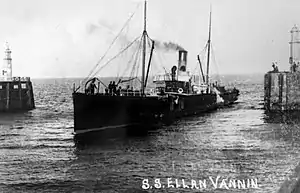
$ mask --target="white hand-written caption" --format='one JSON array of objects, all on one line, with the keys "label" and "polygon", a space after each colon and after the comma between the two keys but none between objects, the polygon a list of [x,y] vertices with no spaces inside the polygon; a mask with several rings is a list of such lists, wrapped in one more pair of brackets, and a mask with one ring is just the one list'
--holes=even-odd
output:
[{"label": "white hand-written caption", "polygon": [[215,177],[217,178],[211,177],[207,179],[198,180],[194,179],[185,179],[165,178],[167,179],[158,178],[151,180],[147,179],[143,179],[142,184],[142,189],[153,189],[174,188],[195,189],[203,190],[204,189],[258,189],[258,181],[256,178],[252,179],[251,178],[247,179],[223,179],[219,176]]}]

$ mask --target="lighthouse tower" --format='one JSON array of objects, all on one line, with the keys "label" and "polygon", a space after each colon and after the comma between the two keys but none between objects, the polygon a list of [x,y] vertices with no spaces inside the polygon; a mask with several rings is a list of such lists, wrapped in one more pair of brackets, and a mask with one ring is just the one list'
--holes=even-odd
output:
[{"label": "lighthouse tower", "polygon": [[295,25],[290,32],[291,34],[291,41],[289,42],[290,46],[290,56],[289,60],[291,72],[295,72],[300,71],[300,32],[299,28]]},{"label": "lighthouse tower", "polygon": [[4,81],[11,81],[12,79],[12,63],[11,52],[8,42],[6,42],[4,46],[4,53],[5,53],[3,61],[3,65],[1,69],[0,76],[1,80]]}]

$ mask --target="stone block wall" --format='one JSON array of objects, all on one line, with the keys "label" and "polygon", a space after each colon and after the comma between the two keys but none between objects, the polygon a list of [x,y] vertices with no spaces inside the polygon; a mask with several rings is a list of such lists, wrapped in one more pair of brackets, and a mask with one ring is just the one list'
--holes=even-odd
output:
[{"label": "stone block wall", "polygon": [[272,111],[287,110],[300,110],[300,72],[290,73],[292,72],[280,72],[272,73],[274,72],[270,72],[266,74],[265,73],[264,84],[265,94],[264,99],[264,103],[265,109]]}]

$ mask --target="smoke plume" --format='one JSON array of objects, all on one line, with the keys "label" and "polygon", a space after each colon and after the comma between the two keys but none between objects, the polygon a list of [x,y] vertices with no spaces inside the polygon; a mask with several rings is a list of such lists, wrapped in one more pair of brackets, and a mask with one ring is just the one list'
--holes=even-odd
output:
[{"label": "smoke plume", "polygon": [[162,42],[155,40],[155,48],[158,49],[162,49],[168,51],[174,51],[185,50],[184,48],[176,43],[172,42]]}]

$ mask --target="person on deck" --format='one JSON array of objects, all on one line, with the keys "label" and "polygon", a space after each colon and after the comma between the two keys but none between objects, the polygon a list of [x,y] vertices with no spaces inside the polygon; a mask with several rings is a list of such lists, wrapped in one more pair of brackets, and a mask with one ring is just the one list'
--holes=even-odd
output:
[{"label": "person on deck", "polygon": [[274,62],[272,66],[273,67],[273,71],[271,72],[278,72],[278,68],[279,67],[275,66]]},{"label": "person on deck", "polygon": [[186,92],[189,93],[190,89],[190,82],[186,82],[185,87]]},{"label": "person on deck", "polygon": [[292,72],[296,72],[296,63],[294,62],[292,66]]},{"label": "person on deck", "polygon": [[298,61],[297,65],[295,61],[293,66],[294,72],[297,72],[300,64]]},{"label": "person on deck", "polygon": [[173,66],[171,70],[172,81],[175,81],[176,73],[177,67],[175,66]]},{"label": "person on deck", "polygon": [[116,95],[117,94],[116,90],[117,92],[117,87],[114,80],[112,83],[113,95]]},{"label": "person on deck", "polygon": [[113,91],[112,86],[112,82],[111,80],[108,86],[109,91],[109,95],[112,95],[112,89]]},{"label": "person on deck", "polygon": [[271,72],[275,72],[275,64],[273,62],[272,67],[273,67],[273,71]]},{"label": "person on deck", "polygon": [[94,78],[93,78],[89,86],[89,90],[88,88],[90,94],[94,95],[95,89],[96,88],[97,88],[95,84],[96,79]]},{"label": "person on deck", "polygon": [[122,90],[121,86],[119,86],[117,92],[117,96],[121,96],[121,90]]}]

